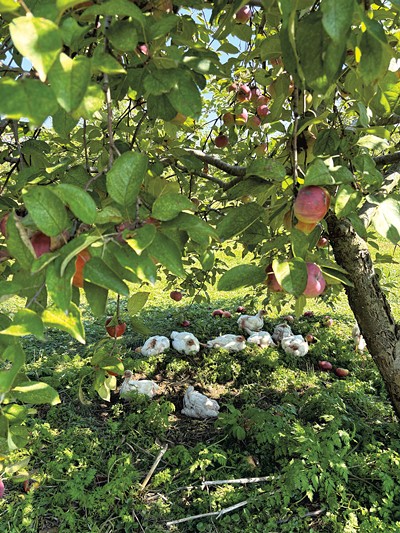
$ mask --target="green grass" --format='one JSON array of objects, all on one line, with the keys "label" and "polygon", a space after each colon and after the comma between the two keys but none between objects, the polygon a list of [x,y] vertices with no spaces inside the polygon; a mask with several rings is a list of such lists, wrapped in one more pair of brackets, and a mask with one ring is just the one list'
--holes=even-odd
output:
[{"label": "green grass", "polygon": [[[369,354],[355,354],[350,334],[354,319],[342,295],[331,308],[324,302],[309,301],[315,317],[294,319],[293,330],[297,333],[312,333],[318,340],[303,359],[287,356],[279,347],[262,350],[249,346],[241,354],[204,350],[190,358],[172,351],[146,359],[134,350],[146,337],[128,328],[126,335],[117,341],[116,352],[138,377],[154,379],[161,385],[161,393],[153,400],[141,397],[126,403],[113,393],[110,402],[102,401],[92,389],[90,355],[96,342],[104,338],[104,318],[95,319],[84,309],[88,346],[81,346],[65,334],[49,331],[45,344],[30,338],[25,340],[28,376],[48,382],[59,391],[62,403],[53,407],[40,406],[28,423],[30,435],[27,450],[11,452],[10,463],[30,454],[28,493],[17,475],[5,478],[6,492],[0,503],[0,521],[3,532],[144,532],[304,532],[400,532],[400,431],[380,376]],[[169,335],[184,318],[191,321],[190,329],[202,342],[221,333],[237,331],[236,305],[246,305],[252,311],[259,307],[261,297],[244,288],[233,295],[210,290],[210,302],[196,303],[184,287],[184,298],[178,304],[168,297],[171,287],[162,282],[151,289],[149,303],[140,316],[152,333]],[[193,420],[181,415],[183,393],[189,384],[218,400],[222,408],[218,420]],[[244,501],[248,504],[221,516],[199,518],[168,527],[166,522],[217,511]],[[202,487],[204,481],[268,476],[268,481],[239,485],[225,484]],[[335,367],[347,367],[351,372],[346,379],[338,379],[333,372],[320,372],[317,361],[328,358]],[[145,489],[140,488],[163,444],[169,447]],[[279,314],[271,312],[266,316],[266,329],[271,330],[290,309],[289,305]],[[398,281],[398,267],[383,264],[386,284]],[[219,306],[234,313],[231,319],[212,318],[211,311]],[[334,317],[334,325],[328,329],[321,324],[326,313]],[[388,292],[396,318],[400,311],[393,292]],[[77,397],[81,385],[84,403]]]}]

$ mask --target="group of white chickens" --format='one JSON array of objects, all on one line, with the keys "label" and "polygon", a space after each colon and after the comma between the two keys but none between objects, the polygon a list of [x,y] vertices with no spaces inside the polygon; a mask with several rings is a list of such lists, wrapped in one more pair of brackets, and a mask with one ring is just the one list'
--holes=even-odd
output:
[{"label": "group of white chickens", "polygon": [[[263,348],[280,345],[287,354],[302,356],[306,355],[309,349],[309,345],[302,335],[295,335],[286,321],[275,326],[272,336],[268,331],[263,331],[265,310],[261,310],[255,315],[240,315],[237,321],[239,329],[248,335],[247,340],[243,335],[231,334],[221,335],[202,344],[191,332],[181,332],[173,331],[170,336],[173,348],[179,353],[187,355],[193,355],[199,352],[201,346],[211,349],[223,348],[231,352],[238,352],[244,350],[247,343],[254,344]],[[182,414],[195,418],[214,418],[218,416],[220,407],[216,401],[195,390],[193,386],[189,386],[184,395]],[[124,374],[124,379],[119,392],[122,397],[133,391],[153,397],[160,388],[155,382],[148,380],[132,380],[133,372],[127,369]],[[165,336],[151,336],[138,351],[145,356],[154,356],[162,353],[169,349],[171,345],[170,339]]]}]

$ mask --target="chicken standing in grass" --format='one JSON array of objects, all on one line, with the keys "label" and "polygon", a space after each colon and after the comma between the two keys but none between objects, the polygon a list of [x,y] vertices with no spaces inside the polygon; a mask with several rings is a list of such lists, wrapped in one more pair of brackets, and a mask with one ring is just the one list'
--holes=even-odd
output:
[{"label": "chicken standing in grass", "polygon": [[301,357],[307,354],[309,349],[308,343],[302,335],[291,335],[293,336],[284,337],[281,341],[281,345],[286,354]]},{"label": "chicken standing in grass", "polygon": [[244,330],[250,336],[253,332],[257,332],[262,330],[264,324],[264,320],[263,316],[266,314],[266,310],[260,310],[255,316],[249,315],[240,315],[237,321],[240,330]]},{"label": "chicken standing in grass", "polygon": [[274,331],[272,335],[272,337],[275,342],[275,343],[279,343],[283,340],[282,339],[286,337],[293,336],[293,333],[290,327],[287,323],[288,322],[284,322],[275,326]]},{"label": "chicken standing in grass", "polygon": [[135,392],[147,395],[150,399],[156,394],[160,387],[154,382],[149,380],[133,380],[132,378],[133,374],[131,370],[125,370],[124,375],[124,381],[121,386],[119,392],[120,396],[122,397],[131,392]]},{"label": "chicken standing in grass", "polygon": [[141,354],[145,356],[152,356],[157,355],[162,353],[166,350],[170,348],[170,342],[168,338],[164,336],[160,336],[156,335],[158,336],[153,336],[146,340],[146,341],[140,350]]},{"label": "chicken standing in grass", "polygon": [[240,335],[230,334],[226,334],[218,337],[207,342],[207,348],[223,348],[231,352],[236,352],[244,350],[246,345],[246,338]]},{"label": "chicken standing in grass", "polygon": [[194,386],[189,386],[184,396],[183,403],[184,406],[181,412],[185,415],[190,417],[197,418],[203,418],[218,417],[220,407],[217,401],[211,399],[199,392],[194,390]]},{"label": "chicken standing in grass", "polygon": [[200,348],[200,344],[198,340],[192,333],[188,332],[181,332],[173,331],[171,334],[172,344],[173,348],[180,353],[188,355],[195,354],[199,352]]},{"label": "chicken standing in grass", "polygon": [[247,339],[248,344],[249,343],[255,344],[258,346],[262,348],[267,348],[271,346],[276,346],[276,345],[270,333],[266,331],[258,331],[260,332],[255,332],[250,335]]},{"label": "chicken standing in grass", "polygon": [[366,342],[362,334],[361,333],[358,323],[356,322],[352,329],[352,337],[354,341],[355,345],[355,350],[359,352],[359,353],[363,353],[366,347]]}]

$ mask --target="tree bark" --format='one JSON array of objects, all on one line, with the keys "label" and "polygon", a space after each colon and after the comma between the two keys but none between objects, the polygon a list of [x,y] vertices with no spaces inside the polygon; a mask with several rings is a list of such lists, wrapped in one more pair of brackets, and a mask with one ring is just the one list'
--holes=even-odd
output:
[{"label": "tree bark", "polygon": [[357,234],[349,221],[345,219],[338,219],[332,214],[327,217],[327,221],[330,240],[337,263],[348,272],[348,276],[354,285],[353,287],[345,287],[349,304],[359,325],[362,334],[366,341],[368,349],[382,376],[390,399],[397,416],[400,420],[400,351],[399,328],[395,321],[391,311],[390,305],[379,283],[366,242]]}]

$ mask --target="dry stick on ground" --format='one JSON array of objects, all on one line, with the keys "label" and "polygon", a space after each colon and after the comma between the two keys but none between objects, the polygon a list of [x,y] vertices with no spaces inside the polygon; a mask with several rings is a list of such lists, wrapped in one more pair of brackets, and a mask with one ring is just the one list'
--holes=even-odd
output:
[{"label": "dry stick on ground", "polygon": [[141,488],[144,489],[147,485],[153,474],[158,465],[168,448],[168,444],[165,444],[159,453],[148,473],[145,479],[144,480],[141,484]]},{"label": "dry stick on ground", "polygon": [[218,518],[223,515],[239,508],[247,505],[249,501],[245,500],[222,510],[213,512],[196,515],[191,516],[184,518],[172,521],[167,522],[166,524],[168,527],[174,525],[201,518],[215,516]]},{"label": "dry stick on ground", "polygon": [[271,481],[278,478],[274,476],[263,476],[265,477],[244,478],[232,479],[228,480],[224,480],[206,481],[202,482],[201,487],[203,488],[207,486],[226,484],[245,484],[263,482],[267,481]]}]

